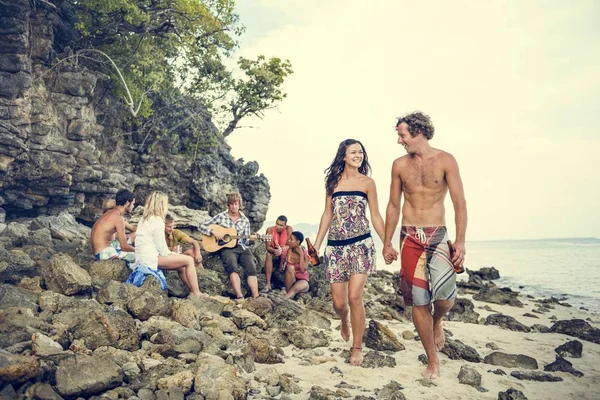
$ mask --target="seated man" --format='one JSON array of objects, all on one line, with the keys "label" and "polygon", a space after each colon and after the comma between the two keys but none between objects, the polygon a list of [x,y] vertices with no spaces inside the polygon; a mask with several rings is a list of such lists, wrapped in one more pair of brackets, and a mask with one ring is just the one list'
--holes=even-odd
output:
[{"label": "seated man", "polygon": [[194,247],[187,249],[182,253],[190,256],[194,259],[196,268],[203,268],[202,263],[202,258],[198,241],[192,238],[180,230],[174,228],[174,217],[170,214],[165,215],[165,240],[170,251],[178,253],[182,252],[177,250],[181,244],[190,244]]},{"label": "seated man", "polygon": [[250,224],[248,219],[244,214],[239,211],[242,203],[239,193],[231,193],[227,195],[228,209],[218,214],[200,227],[200,231],[206,235],[212,235],[219,240],[223,239],[222,235],[209,229],[209,225],[215,224],[227,228],[235,227],[238,235],[246,237],[237,240],[237,245],[233,248],[223,248],[220,252],[220,256],[227,274],[229,275],[230,282],[238,299],[243,298],[240,278],[235,269],[239,264],[243,268],[247,276],[247,282],[252,294],[254,298],[258,297],[258,283],[256,275],[256,269],[253,258],[253,255],[248,247],[251,241],[255,240],[256,236],[250,236]]},{"label": "seated man", "polygon": [[[132,211],[135,204],[135,197],[133,193],[127,190],[123,189],[116,194],[115,201],[115,207],[106,211],[98,221],[93,225],[91,233],[91,241],[92,251],[95,256],[96,260],[103,260],[115,258],[123,259],[129,263],[135,262],[135,251],[134,247],[127,243],[125,231],[125,222],[123,218],[124,214]],[[115,233],[117,238],[113,241]]]},{"label": "seated man", "polygon": [[288,239],[291,235],[293,228],[287,225],[287,217],[281,214],[276,221],[275,226],[267,228],[266,234],[272,236],[272,240],[268,242],[266,246],[267,250],[265,261],[265,269],[266,285],[262,293],[267,293],[272,289],[271,284],[271,278],[273,269],[273,265],[279,266],[280,262],[280,258],[282,251],[286,249]]}]

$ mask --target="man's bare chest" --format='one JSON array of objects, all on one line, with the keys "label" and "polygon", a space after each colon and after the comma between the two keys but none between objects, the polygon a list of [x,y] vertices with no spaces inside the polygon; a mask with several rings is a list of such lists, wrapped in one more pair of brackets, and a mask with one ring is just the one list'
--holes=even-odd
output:
[{"label": "man's bare chest", "polygon": [[441,189],[446,186],[445,175],[443,169],[435,163],[425,163],[414,163],[408,164],[406,168],[403,169],[401,176],[403,190],[409,193],[413,191],[418,191],[424,189],[433,189],[431,190]]}]

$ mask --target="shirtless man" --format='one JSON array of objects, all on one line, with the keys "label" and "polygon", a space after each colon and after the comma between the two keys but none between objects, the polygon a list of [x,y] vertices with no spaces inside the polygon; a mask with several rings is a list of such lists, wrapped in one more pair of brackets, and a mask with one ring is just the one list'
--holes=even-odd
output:
[{"label": "shirtless man", "polygon": [[[104,260],[114,258],[119,258],[124,259],[129,262],[135,261],[135,248],[127,243],[127,238],[125,232],[125,221],[122,219],[124,214],[133,210],[135,203],[135,197],[133,193],[127,190],[121,190],[116,194],[115,201],[115,207],[106,211],[98,221],[93,225],[91,233],[91,239],[92,251],[97,260]],[[120,247],[120,249],[112,245],[113,238],[115,233]]]},{"label": "shirtless man", "polygon": [[[398,143],[403,145],[408,154],[395,160],[392,167],[390,198],[387,206],[383,255],[387,265],[398,258],[398,253],[393,247],[391,241],[399,220],[401,196],[405,196],[402,212],[402,225],[400,237],[401,287],[406,305],[412,305],[413,320],[428,358],[428,365],[422,375],[433,380],[439,375],[439,361],[437,353],[444,345],[445,337],[441,320],[454,304],[456,290],[454,266],[462,266],[465,255],[465,235],[467,223],[466,202],[457,162],[451,154],[430,146],[429,141],[433,136],[434,128],[429,117],[419,111],[399,118],[397,125]],[[454,209],[456,232],[453,257],[450,259],[445,217],[444,200],[449,190]]]}]

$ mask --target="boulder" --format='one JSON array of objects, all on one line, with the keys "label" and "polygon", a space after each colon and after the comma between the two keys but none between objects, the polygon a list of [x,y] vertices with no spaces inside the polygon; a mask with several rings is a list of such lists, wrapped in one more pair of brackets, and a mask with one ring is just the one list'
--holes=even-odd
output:
[{"label": "boulder", "polygon": [[461,366],[458,376],[459,383],[469,385],[477,388],[481,386],[481,382],[482,378],[481,374],[471,367],[465,366]]},{"label": "boulder", "polygon": [[0,382],[5,383],[16,383],[26,381],[36,376],[40,367],[40,362],[38,358],[31,356],[16,355],[0,349]]},{"label": "boulder", "polygon": [[453,306],[447,316],[449,321],[458,321],[477,324],[479,320],[480,314],[474,311],[474,305],[472,301],[468,299],[461,298],[457,298]]},{"label": "boulder", "polygon": [[121,385],[122,381],[122,375],[121,368],[113,361],[108,358],[97,356],[76,355],[71,358],[60,361],[56,373],[56,388],[61,395],[67,397],[84,396],[88,396],[103,392]]},{"label": "boulder", "polygon": [[572,336],[598,344],[600,344],[600,329],[592,327],[589,323],[581,319],[573,319],[571,320],[562,320],[557,322],[550,328],[550,332],[559,333]]},{"label": "boulder", "polygon": [[499,352],[493,352],[484,357],[484,363],[494,365],[503,366],[509,368],[517,368],[538,369],[538,364],[536,360],[532,357],[520,354],[510,354]]},{"label": "boulder", "polygon": [[582,356],[583,345],[580,341],[576,340],[572,340],[567,342],[564,344],[557,347],[555,351],[558,355],[562,357],[566,357],[581,358]]},{"label": "boulder", "polygon": [[501,314],[492,314],[487,317],[485,321],[485,325],[496,325],[509,330],[521,332],[529,332],[532,330],[525,325],[517,321],[514,317]]},{"label": "boulder", "polygon": [[247,397],[247,389],[244,380],[238,376],[236,369],[232,366],[227,364],[219,357],[204,353],[200,353],[196,362],[197,370],[194,382],[194,391],[205,398],[224,399],[245,400]]},{"label": "boulder", "polygon": [[49,290],[67,295],[72,295],[89,290],[92,286],[92,280],[88,272],[75,263],[70,256],[63,254],[56,254],[51,258],[49,263],[42,268],[42,275]]},{"label": "boulder", "polygon": [[400,351],[405,349],[404,345],[400,342],[395,334],[391,330],[381,323],[374,320],[370,320],[369,325],[365,333],[364,341],[366,346],[372,349],[381,351],[385,350],[395,352]]}]

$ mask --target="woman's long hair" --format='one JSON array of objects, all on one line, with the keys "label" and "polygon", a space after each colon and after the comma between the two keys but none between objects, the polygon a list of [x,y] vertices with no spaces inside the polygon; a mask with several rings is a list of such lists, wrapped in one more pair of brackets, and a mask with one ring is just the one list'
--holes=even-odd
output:
[{"label": "woman's long hair", "polygon": [[168,196],[162,192],[158,191],[154,191],[147,198],[144,206],[143,219],[147,219],[152,216],[158,217],[162,219],[166,216],[168,209]]},{"label": "woman's long hair", "polygon": [[361,146],[363,153],[363,161],[358,170],[362,175],[369,175],[371,168],[368,159],[367,153],[363,145],[360,141],[353,139],[346,139],[340,143],[335,157],[331,165],[325,170],[326,176],[326,191],[327,195],[332,195],[341,177],[342,172],[344,171],[345,163],[344,159],[346,154],[347,147],[354,144],[358,144]]}]

